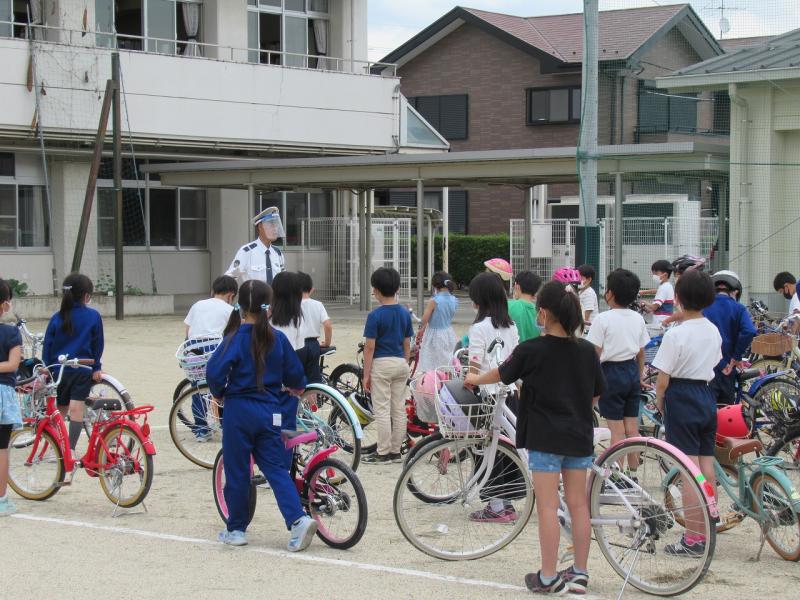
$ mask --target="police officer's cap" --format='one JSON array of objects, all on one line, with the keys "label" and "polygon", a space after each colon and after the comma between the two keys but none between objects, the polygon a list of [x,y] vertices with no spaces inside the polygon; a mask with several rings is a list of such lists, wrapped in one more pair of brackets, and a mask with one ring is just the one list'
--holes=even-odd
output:
[{"label": "police officer's cap", "polygon": [[265,209],[259,213],[254,217],[252,221],[254,226],[256,226],[262,222],[272,218],[279,217],[279,213],[278,208],[273,206]]}]

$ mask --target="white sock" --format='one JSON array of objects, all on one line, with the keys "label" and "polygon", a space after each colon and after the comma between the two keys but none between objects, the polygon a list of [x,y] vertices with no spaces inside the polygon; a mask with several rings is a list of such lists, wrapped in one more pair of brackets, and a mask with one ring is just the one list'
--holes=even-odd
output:
[{"label": "white sock", "polygon": [[7,497],[7,494],[5,495],[0,496],[0,502],[5,501]]},{"label": "white sock", "polygon": [[495,512],[501,512],[505,507],[505,502],[501,499],[494,498],[490,500],[489,505],[490,509]]}]

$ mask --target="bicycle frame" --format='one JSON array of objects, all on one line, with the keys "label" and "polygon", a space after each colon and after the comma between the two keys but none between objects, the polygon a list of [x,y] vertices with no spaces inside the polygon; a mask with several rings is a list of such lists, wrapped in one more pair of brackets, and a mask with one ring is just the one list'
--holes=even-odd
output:
[{"label": "bicycle frame", "polygon": [[363,431],[359,420],[354,410],[351,405],[339,391],[328,385],[320,383],[311,383],[306,386],[305,391],[317,391],[325,393],[335,398],[340,406],[347,413],[348,419],[354,424],[356,439],[363,439]]},{"label": "bicycle frame", "polygon": [[[764,520],[765,511],[763,505],[755,496],[752,485],[757,476],[766,475],[773,477],[793,501],[793,509],[796,513],[800,508],[800,495],[793,487],[790,480],[778,466],[783,460],[776,457],[758,457],[754,463],[745,463],[741,455],[737,461],[737,480],[733,481],[715,458],[715,474],[720,485],[732,501],[736,503],[737,509],[760,523]],[[755,498],[759,510],[755,511],[750,509]]]}]

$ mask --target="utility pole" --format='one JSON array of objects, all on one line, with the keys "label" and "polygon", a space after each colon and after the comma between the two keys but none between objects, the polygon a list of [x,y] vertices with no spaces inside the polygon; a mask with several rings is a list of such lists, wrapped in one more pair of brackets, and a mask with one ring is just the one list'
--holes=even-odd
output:
[{"label": "utility pole", "polygon": [[121,141],[120,61],[118,52],[113,52],[112,57],[112,79],[114,83],[113,90],[112,110],[113,116],[113,175],[115,206],[115,314],[116,320],[124,320],[124,278],[123,255],[124,232],[123,225],[123,209]]}]

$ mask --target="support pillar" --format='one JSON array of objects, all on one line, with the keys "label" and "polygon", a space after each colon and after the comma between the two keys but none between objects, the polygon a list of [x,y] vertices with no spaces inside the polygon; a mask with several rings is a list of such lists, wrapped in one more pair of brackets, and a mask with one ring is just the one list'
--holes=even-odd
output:
[{"label": "support pillar", "polygon": [[365,289],[367,290],[365,310],[371,309],[371,286],[370,282],[373,265],[373,250],[372,227],[372,218],[374,195],[374,190],[363,191],[365,216],[365,250],[364,254],[365,262]]},{"label": "support pillar", "polygon": [[417,314],[421,316],[424,312],[424,242],[425,235],[424,216],[424,183],[421,178],[416,181],[416,208],[417,216],[416,221],[417,243],[416,247],[417,277],[416,286]]},{"label": "support pillar", "polygon": [[442,267],[444,271],[449,273],[449,187],[442,187],[442,210],[443,220],[442,224],[443,230],[443,265]]},{"label": "support pillar", "polygon": [[624,190],[623,185],[623,175],[620,171],[615,174],[615,194],[614,217],[614,267],[618,269],[623,267],[623,231],[624,227],[623,216]]},{"label": "support pillar", "polygon": [[523,257],[522,266],[523,270],[531,270],[531,255],[533,210],[534,196],[534,187],[530,186],[525,192],[524,219],[523,242]]}]

